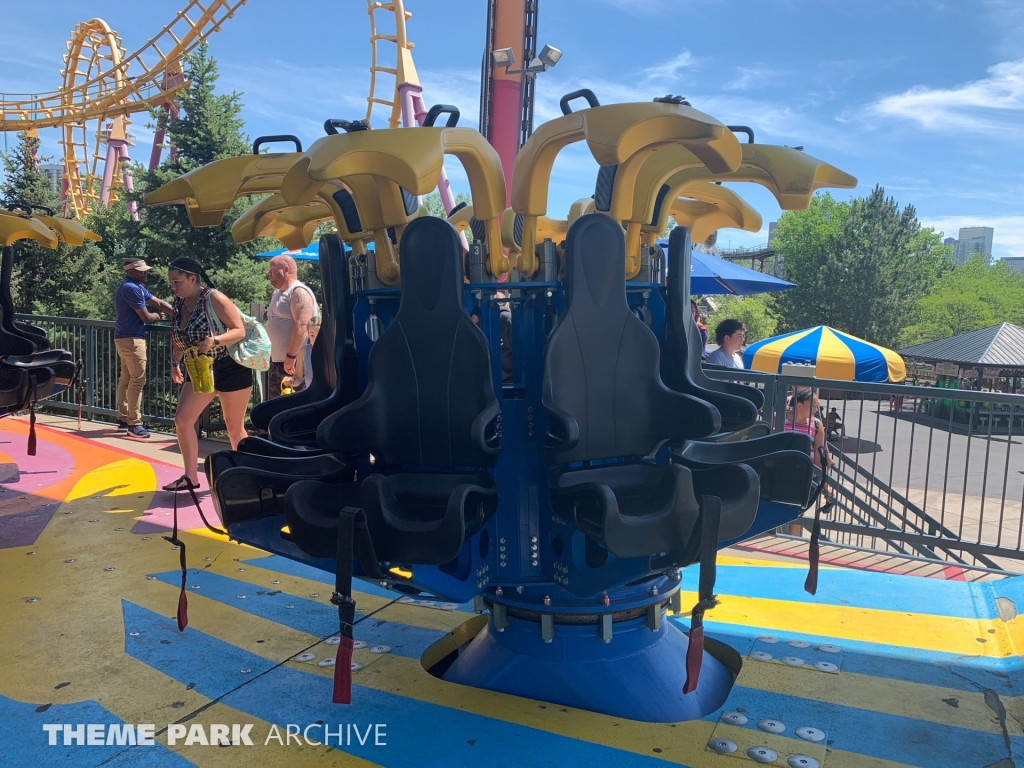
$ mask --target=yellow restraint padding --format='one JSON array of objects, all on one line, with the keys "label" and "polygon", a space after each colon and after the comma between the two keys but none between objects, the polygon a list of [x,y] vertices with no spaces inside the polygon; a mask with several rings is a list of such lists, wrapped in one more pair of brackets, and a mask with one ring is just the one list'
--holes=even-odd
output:
[{"label": "yellow restraint padding", "polygon": [[[499,156],[477,131],[465,128],[419,127],[384,131],[363,131],[324,137],[315,142],[287,174],[280,190],[289,204],[301,204],[310,200],[327,180],[342,180],[347,184],[352,176],[369,176],[396,184],[415,195],[427,194],[436,188],[445,154],[454,155],[462,162],[469,179],[475,215],[486,227],[490,271],[496,276],[509,271],[510,264],[501,251],[500,218],[506,196]],[[386,227],[403,227],[407,223],[401,196],[381,194],[381,207]],[[376,255],[378,276],[393,285],[398,281],[398,264],[383,263],[379,251]],[[363,227],[377,229],[367,221]]]},{"label": "yellow restraint padding", "polygon": [[318,200],[303,206],[288,206],[279,192],[252,206],[232,224],[231,233],[234,240],[240,243],[249,242],[257,237],[264,236],[276,238],[289,250],[300,250],[310,243],[318,226],[325,221],[333,219],[332,212],[324,202]]},{"label": "yellow restraint padding", "polygon": [[[649,102],[594,107],[561,117],[540,126],[522,148],[516,159],[513,172],[512,208],[523,216],[522,259],[528,263],[519,265],[521,274],[528,275],[535,272],[536,218],[547,213],[547,195],[552,166],[559,151],[570,143],[585,140],[595,160],[602,166],[619,165],[619,173],[629,176],[639,171],[641,158],[658,147],[668,144],[682,144],[716,172],[726,172],[736,169],[741,159],[740,146],[734,135],[719,121],[690,107],[676,104]],[[614,205],[611,216],[616,217]]]},{"label": "yellow restraint padding", "polygon": [[11,211],[0,210],[0,246],[7,247],[20,240],[34,240],[52,249],[56,248],[58,244],[58,239],[57,235],[36,218]]},{"label": "yellow restraint padding", "polygon": [[82,246],[87,241],[99,242],[103,239],[98,235],[75,221],[58,217],[39,215],[34,215],[34,217],[51,229],[55,231],[59,239],[71,246]]},{"label": "yellow restraint padding", "polygon": [[[815,191],[824,188],[854,188],[858,179],[833,166],[795,149],[770,145],[744,144],[743,149],[744,159],[741,168],[734,173],[716,175],[692,165],[671,175],[664,182],[670,189],[668,194],[670,199],[686,193],[686,189],[695,184],[712,180],[725,181],[751,182],[760,184],[772,192],[783,210],[806,210]],[[654,200],[661,185],[652,191],[637,188],[635,204],[639,205],[644,195],[648,195],[649,203],[645,212],[648,223],[653,213]],[[654,226],[664,229],[669,213],[664,208]]]},{"label": "yellow restraint padding", "polygon": [[147,206],[185,204],[191,225],[195,227],[217,226],[236,199],[245,195],[278,191],[283,177],[299,157],[300,153],[272,153],[270,154],[246,155],[218,160],[182,175],[146,195],[144,201]]},{"label": "yellow restraint padding", "polygon": [[[688,186],[685,191],[685,197],[676,198],[671,204],[670,214],[678,225],[686,226],[690,229],[692,241],[696,243],[702,242],[717,229],[734,228],[757,233],[761,228],[763,221],[759,213],[731,189],[711,183],[701,183]],[[662,231],[653,226],[642,226],[643,233],[658,234]]]}]

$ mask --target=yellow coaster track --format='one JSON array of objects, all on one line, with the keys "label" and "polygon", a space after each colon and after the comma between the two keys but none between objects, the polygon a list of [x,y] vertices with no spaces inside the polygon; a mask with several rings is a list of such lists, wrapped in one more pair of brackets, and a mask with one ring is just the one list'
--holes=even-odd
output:
[{"label": "yellow coaster track", "polygon": [[117,136],[126,131],[129,115],[159,107],[186,84],[182,75],[182,59],[208,36],[220,28],[246,0],[191,0],[160,32],[132,54],[127,55],[117,34],[100,18],[78,24],[72,32],[64,59],[63,82],[59,90],[42,94],[3,94],[0,103],[0,131],[18,131],[52,127],[62,127],[68,211],[77,217],[85,215],[98,198],[96,173],[105,129]]},{"label": "yellow coaster track", "polygon": [[[370,87],[366,119],[369,124],[373,113],[374,105],[378,104],[390,108],[388,128],[397,128],[402,126],[402,107],[399,86],[403,84],[420,85],[411,52],[415,45],[407,37],[406,23],[413,15],[405,10],[403,0],[395,0],[385,3],[374,0],[367,0],[371,34],[370,38],[371,48]],[[376,15],[380,12],[392,15],[394,23],[394,34],[386,34],[378,31],[378,19]],[[383,66],[380,46],[381,42],[395,44],[394,67]],[[378,81],[381,74],[389,75],[394,78],[394,85],[389,98],[381,97],[380,92],[384,86]]]}]

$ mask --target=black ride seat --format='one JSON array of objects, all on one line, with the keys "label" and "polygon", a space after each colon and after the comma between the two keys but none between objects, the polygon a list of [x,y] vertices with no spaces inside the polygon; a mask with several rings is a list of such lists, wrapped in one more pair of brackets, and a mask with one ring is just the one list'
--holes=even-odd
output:
[{"label": "black ride seat", "polygon": [[714,404],[722,414],[722,432],[730,432],[747,428],[754,424],[758,417],[758,412],[764,405],[764,394],[757,388],[741,384],[710,379],[703,371],[699,354],[690,354],[691,349],[701,349],[699,332],[690,310],[689,280],[683,265],[689,262],[691,243],[688,227],[676,227],[670,235],[668,250],[668,289],[665,345],[667,350],[662,360],[662,374],[667,385],[678,391],[693,394]]},{"label": "black ride seat", "polygon": [[687,394],[672,391],[663,383],[659,370],[660,350],[656,337],[628,308],[625,289],[625,245],[621,228],[611,219],[598,213],[577,218],[566,237],[565,310],[547,340],[542,400],[551,425],[546,456],[552,466],[550,489],[554,508],[619,558],[640,557],[685,550],[700,513],[699,495],[719,496],[723,501],[722,531],[745,531],[756,513],[757,479],[752,472],[737,465],[694,474],[685,466],[641,461],[666,441],[676,444],[715,433],[722,423],[716,407]]},{"label": "black ride seat", "polygon": [[486,469],[495,465],[499,449],[492,427],[501,410],[494,393],[490,352],[487,340],[467,314],[463,301],[462,247],[456,230],[444,220],[425,216],[410,223],[403,236],[400,310],[372,348],[368,359],[367,386],[360,398],[326,420],[317,432],[320,444],[342,454],[373,454],[375,472],[354,489],[313,481],[298,482],[288,490],[285,505],[293,541],[308,553],[323,557],[335,551],[340,510],[346,505],[363,508],[378,559],[411,564],[444,564],[454,559],[469,538],[497,508],[497,489]]},{"label": "black ride seat", "polygon": [[[763,422],[756,422],[757,410],[763,403],[763,394],[754,387],[709,379],[702,371],[699,356],[699,332],[690,312],[688,281],[684,279],[691,243],[688,227],[676,227],[670,235],[668,252],[669,278],[667,307],[666,348],[672,352],[663,358],[662,367],[666,382],[673,388],[695,394],[715,404],[723,413],[723,434],[690,441],[673,455],[673,459],[696,471],[704,471],[727,465],[749,466],[758,475],[761,498],[781,503],[806,507],[814,496],[816,472],[811,456],[812,444],[808,436],[794,432],[768,434],[770,427]],[[726,413],[733,418],[727,422]]]}]

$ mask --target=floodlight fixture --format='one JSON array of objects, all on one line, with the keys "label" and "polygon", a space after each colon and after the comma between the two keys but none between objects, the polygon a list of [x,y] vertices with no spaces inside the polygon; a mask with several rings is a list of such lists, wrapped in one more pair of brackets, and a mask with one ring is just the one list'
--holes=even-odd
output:
[{"label": "floodlight fixture", "polygon": [[511,69],[516,60],[512,48],[506,48],[498,49],[492,52],[492,58],[496,66],[505,68],[505,74],[520,74],[533,75],[547,70],[558,62],[563,54],[560,50],[549,45],[545,45],[539,54],[528,61],[524,69],[515,70]]},{"label": "floodlight fixture", "polygon": [[515,56],[512,48],[503,48],[492,51],[492,57],[496,66],[508,68],[515,64]]},{"label": "floodlight fixture", "polygon": [[545,44],[542,49],[538,57],[545,67],[545,69],[555,66],[562,56],[562,52],[558,49],[552,46]]}]

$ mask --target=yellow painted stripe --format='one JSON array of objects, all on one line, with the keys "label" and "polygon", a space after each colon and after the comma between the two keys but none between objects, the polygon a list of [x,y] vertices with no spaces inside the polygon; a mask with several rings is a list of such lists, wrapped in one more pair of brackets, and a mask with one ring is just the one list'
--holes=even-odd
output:
[{"label": "yellow painted stripe", "polygon": [[792,344],[807,336],[815,330],[813,328],[766,344],[757,350],[751,361],[751,370],[775,373],[779,373],[779,360],[786,349]]},{"label": "yellow painted stripe", "polygon": [[[868,608],[825,605],[723,595],[720,604],[705,615],[709,620],[781,631],[792,631],[795,626],[804,634],[929,650],[971,657],[981,656],[1001,658],[1017,655],[1024,649],[1024,615],[1006,623],[1001,620],[974,619],[888,611]],[[682,605],[693,605],[698,598],[695,592],[683,592]]]},{"label": "yellow painted stripe", "polygon": [[821,337],[817,354],[815,374],[820,378],[847,380],[854,380],[856,372],[856,361],[852,351],[834,331],[823,325]]},{"label": "yellow painted stripe", "polygon": [[[744,664],[738,683],[743,686],[853,708],[1002,735],[1002,730],[981,693],[851,673],[826,674],[810,669],[789,667],[784,664],[749,662]],[[1007,718],[1007,727],[1010,736],[1024,736],[1024,724]],[[1009,711],[1008,700],[1020,705],[1019,697],[1005,697],[1003,701]],[[954,699],[958,706],[954,709],[949,702]]]}]

